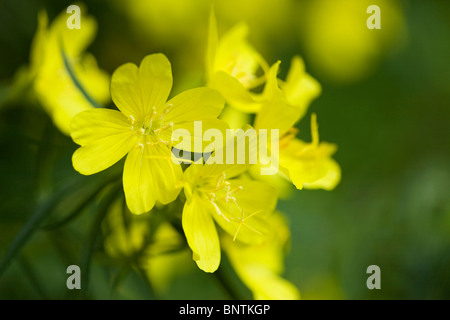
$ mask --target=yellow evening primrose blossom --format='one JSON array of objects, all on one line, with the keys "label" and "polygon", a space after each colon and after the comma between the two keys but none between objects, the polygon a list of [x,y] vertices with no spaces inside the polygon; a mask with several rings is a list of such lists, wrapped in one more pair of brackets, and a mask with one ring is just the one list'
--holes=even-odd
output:
[{"label": "yellow evening primrose blossom", "polygon": [[[279,79],[278,78],[278,83],[281,90],[284,94],[286,99],[289,104],[299,110],[299,117],[298,121],[303,117],[312,101],[321,94],[321,87],[319,82],[306,72],[304,62],[302,58],[296,55],[292,60],[285,82]],[[269,88],[276,83],[269,83],[267,88]],[[270,71],[276,73],[276,68],[274,68]],[[273,89],[268,89],[267,94]],[[266,99],[270,99],[270,97],[266,97]]]},{"label": "yellow evening primrose blossom", "polygon": [[310,189],[321,189],[330,190],[334,189],[339,182],[341,177],[341,170],[339,164],[331,157],[336,151],[337,145],[325,142],[319,142],[319,136],[316,115],[312,113],[311,120],[311,130],[312,142],[308,143],[294,137],[294,135],[288,134],[283,137],[280,142],[280,164],[281,170],[285,172],[295,186],[299,189],[305,188]]},{"label": "yellow evening primrose blossom", "polygon": [[85,15],[81,15],[82,29],[67,29],[67,15],[65,11],[55,18],[49,28],[47,13],[43,11],[38,14],[38,28],[31,47],[30,64],[30,75],[33,81],[33,86],[37,99],[52,118],[57,127],[64,133],[68,135],[70,131],[70,123],[73,117],[81,111],[89,109],[100,104],[106,104],[110,101],[109,86],[109,75],[105,72],[98,68],[95,58],[90,54],[83,52],[92,41],[97,27],[95,19]]},{"label": "yellow evening primrose blossom", "polygon": [[280,276],[284,268],[283,264],[285,248],[289,240],[289,231],[285,221],[280,213],[276,212],[269,217],[270,232],[261,244],[257,245],[249,245],[231,241],[231,237],[222,237],[222,243],[223,247],[235,271],[242,281],[253,293],[254,299],[259,300],[295,300],[300,299],[300,294],[297,288],[291,283]]},{"label": "yellow evening primrose blossom", "polygon": [[181,188],[179,181],[182,176],[181,166],[171,160],[172,134],[173,130],[180,129],[192,130],[194,120],[202,121],[203,124],[220,122],[215,118],[222,112],[224,101],[218,92],[208,88],[198,88],[185,91],[166,102],[172,87],[172,74],[170,62],[163,54],[153,54],[145,57],[139,67],[131,63],[124,64],[114,72],[111,82],[111,91],[112,99],[120,111],[100,108],[83,111],[73,119],[71,134],[74,141],[81,146],[74,154],[72,159],[74,168],[81,173],[87,175],[94,174],[111,166],[127,154],[123,175],[123,185],[128,207],[132,213],[139,214],[151,210],[156,201],[166,204],[173,201],[177,196]]},{"label": "yellow evening primrose blossom", "polygon": [[279,67],[281,62],[279,61],[272,66],[268,72],[267,81],[263,93],[264,100],[255,120],[255,127],[269,129],[280,129],[279,133],[280,137],[290,129],[295,124],[301,120],[313,100],[321,94],[321,86],[314,78],[305,72],[305,67],[303,61],[298,55],[292,59],[291,65],[286,80],[283,81],[277,78]]},{"label": "yellow evening primrose blossom", "polygon": [[[320,92],[320,85],[310,76],[305,73],[303,63],[298,58],[294,58],[286,82],[280,82],[276,76],[278,71],[279,61],[270,68],[264,94],[268,97],[261,110],[255,118],[255,129],[278,129],[280,138],[279,145],[279,162],[281,170],[298,189],[307,188],[313,189],[318,188],[329,190],[333,189],[340,181],[341,173],[339,165],[330,157],[336,150],[336,145],[327,143],[319,143],[318,127],[315,113],[311,118],[312,143],[307,143],[295,138],[297,131],[293,126],[303,117],[310,103]],[[268,145],[269,151],[272,146]]]},{"label": "yellow evening primrose blossom", "polygon": [[[250,90],[263,84],[265,80],[265,74],[269,69],[267,64],[260,54],[247,42],[248,27],[244,24],[239,24],[230,30],[219,39],[216,20],[213,11],[210,17],[210,21],[206,59],[207,80],[208,86],[217,90],[222,94],[227,103],[239,110],[245,112],[253,113],[258,111],[261,105],[259,101],[260,95],[252,92]],[[262,71],[262,75],[257,74]]]},{"label": "yellow evening primrose blossom", "polygon": [[183,210],[182,224],[189,246],[193,252],[193,257],[199,268],[206,272],[214,272],[220,264],[221,253],[218,233],[215,222],[236,241],[247,243],[261,243],[268,230],[266,219],[275,208],[277,200],[276,192],[271,186],[258,181],[234,178],[248,167],[238,165],[202,164],[193,164],[184,173],[186,203]]}]

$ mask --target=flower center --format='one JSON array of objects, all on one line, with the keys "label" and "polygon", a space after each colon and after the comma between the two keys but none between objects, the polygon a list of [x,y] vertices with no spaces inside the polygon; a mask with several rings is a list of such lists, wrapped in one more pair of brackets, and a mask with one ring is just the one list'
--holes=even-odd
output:
[{"label": "flower center", "polygon": [[211,176],[201,177],[198,181],[194,186],[194,189],[200,193],[202,198],[210,202],[215,208],[218,214],[222,216],[225,220],[230,221],[230,218],[225,216],[223,212],[219,208],[216,203],[220,203],[222,205],[232,206],[236,208],[238,212],[242,211],[237,203],[236,194],[243,188],[240,186],[236,188],[232,189],[230,182],[226,181],[225,176],[225,172],[220,175],[216,176]]},{"label": "flower center", "polygon": [[[140,144],[144,143],[149,144],[155,144],[160,143],[168,145],[170,142],[171,130],[173,127],[173,123],[166,123],[164,119],[166,115],[169,111],[172,106],[171,104],[168,104],[162,112],[158,113],[155,106],[152,107],[152,110],[143,120],[139,119],[135,119],[131,114],[129,119],[131,123],[130,129],[137,135],[141,137],[141,141]],[[166,132],[169,130],[170,128],[170,132]]]}]

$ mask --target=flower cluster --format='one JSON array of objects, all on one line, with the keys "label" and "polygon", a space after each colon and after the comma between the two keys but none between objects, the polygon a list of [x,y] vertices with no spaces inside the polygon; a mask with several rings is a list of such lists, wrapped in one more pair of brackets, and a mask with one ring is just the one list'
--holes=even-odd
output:
[{"label": "flower cluster", "polygon": [[[248,28],[241,23],[219,38],[215,16],[211,14],[205,65],[205,86],[187,90],[171,98],[172,82],[171,64],[165,55],[159,53],[146,56],[139,65],[128,63],[118,67],[111,77],[110,96],[117,109],[99,107],[91,102],[92,98],[104,104],[104,80],[109,78],[99,71],[92,56],[83,56],[83,49],[92,36],[93,20],[88,19],[76,38],[67,41],[59,18],[47,31],[45,16],[42,15],[32,54],[35,78],[35,89],[47,111],[53,116],[56,124],[80,146],[73,155],[73,168],[84,175],[91,175],[107,169],[125,157],[122,180],[127,210],[135,215],[165,213],[168,219],[163,225],[168,235],[155,243],[167,242],[167,237],[178,237],[176,243],[182,242],[176,231],[176,218],[181,224],[184,238],[198,267],[205,272],[215,272],[219,267],[222,253],[226,254],[238,275],[258,299],[297,299],[300,295],[294,286],[282,278],[284,252],[289,240],[289,232],[283,215],[276,210],[278,197],[277,188],[255,173],[257,167],[267,167],[267,163],[261,160],[254,164],[247,163],[205,162],[206,158],[218,152],[195,142],[183,151],[191,155],[201,154],[200,160],[174,159],[174,131],[181,129],[189,135],[196,136],[195,122],[201,122],[203,131],[212,128],[224,131],[229,128],[253,128],[259,130],[277,130],[280,138],[275,141],[265,141],[265,152],[279,150],[277,162],[281,169],[277,176],[293,183],[297,189],[310,188],[334,189],[340,179],[340,167],[331,157],[336,149],[335,145],[319,141],[316,114],[311,115],[311,143],[296,138],[298,130],[294,127],[305,115],[312,100],[320,94],[321,86],[306,70],[301,57],[294,57],[285,81],[278,78],[280,60],[270,66],[261,55],[247,40]],[[106,248],[112,255],[135,254],[143,244],[148,226],[137,223],[125,232],[119,220],[112,220]],[[112,207],[111,218],[121,209],[119,204]],[[50,91],[48,81],[59,85]],[[225,148],[232,146],[227,139]]]}]

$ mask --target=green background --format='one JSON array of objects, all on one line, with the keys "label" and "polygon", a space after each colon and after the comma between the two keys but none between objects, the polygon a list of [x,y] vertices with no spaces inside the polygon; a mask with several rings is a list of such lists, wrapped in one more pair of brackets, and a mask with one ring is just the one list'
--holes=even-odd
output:
[{"label": "green background", "polygon": [[[403,1],[402,5],[408,36],[402,48],[373,62],[374,70],[367,76],[351,83],[333,81],[309,64],[304,44],[296,32],[268,35],[276,43],[267,50],[261,50],[270,64],[279,59],[286,62],[284,73],[292,56],[298,54],[304,56],[308,72],[322,83],[323,93],[311,106],[310,111],[318,114],[321,140],[337,143],[339,148],[335,158],[342,167],[342,181],[334,191],[293,190],[291,199],[280,200],[279,209],[287,216],[291,232],[291,244],[286,259],[284,276],[298,287],[305,299],[450,299],[450,44],[450,4],[446,1]],[[31,41],[36,30],[38,9],[45,8],[51,20],[71,3],[62,1],[28,1],[2,0],[0,4],[0,153],[0,258],[4,256],[17,234],[44,200],[58,192],[67,181],[76,180],[89,184],[93,179],[79,176],[72,168],[70,158],[77,145],[58,132],[40,106],[27,100],[4,101],[17,69],[28,64]],[[88,209],[70,225],[50,231],[37,228],[22,250],[0,278],[0,299],[69,299],[76,298],[109,299],[139,299],[156,298],[148,286],[136,273],[128,273],[118,286],[113,285],[121,266],[110,262],[102,252],[101,245],[96,245],[91,265],[89,291],[82,293],[66,290],[66,266],[81,263],[95,215],[96,206]],[[138,62],[149,53],[164,52],[173,63],[175,91],[201,84],[203,71],[200,56],[193,57],[191,65],[189,56],[204,49],[208,10],[198,19],[198,28],[190,27],[197,41],[180,40],[175,44],[168,40],[145,38],[131,26],[130,17],[109,1],[92,1],[86,3],[90,14],[97,19],[99,26],[97,37],[88,50],[96,57],[100,67],[111,73],[124,62]],[[195,269],[193,261],[192,268],[177,276],[159,299],[217,299],[229,297],[215,277]],[[368,290],[366,286],[368,265],[378,265],[381,269],[381,290]],[[223,269],[242,297],[251,298],[250,293],[239,281],[225,259]],[[304,120],[298,126],[305,139],[309,139],[309,122]],[[76,201],[78,194],[72,194],[70,199],[61,205],[58,211],[62,212]],[[255,14],[266,9],[255,6]],[[298,18],[294,14],[288,18],[295,22]]]}]

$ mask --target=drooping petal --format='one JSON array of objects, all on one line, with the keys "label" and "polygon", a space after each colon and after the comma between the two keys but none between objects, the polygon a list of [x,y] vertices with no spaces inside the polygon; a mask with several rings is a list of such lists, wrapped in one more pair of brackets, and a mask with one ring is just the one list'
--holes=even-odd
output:
[{"label": "drooping petal", "polygon": [[132,63],[128,63],[121,66],[113,73],[111,84],[111,92],[112,98],[117,107],[127,116],[143,122],[147,117],[151,116],[153,112],[161,112],[164,106],[172,87],[172,74],[170,62],[163,54],[154,54],[145,57],[142,61],[139,68]]},{"label": "drooping petal", "polygon": [[313,138],[313,143],[306,143],[299,139],[292,139],[289,143],[289,145],[280,151],[280,165],[282,169],[289,177],[298,190],[308,185],[310,189],[318,188],[322,188],[327,190],[331,190],[339,183],[341,174],[339,165],[330,157],[336,152],[337,145],[325,142],[318,143],[317,130],[312,130]]},{"label": "drooping petal", "polygon": [[147,145],[143,142],[129,152],[125,163],[123,177],[123,182],[126,199],[128,207],[133,214],[140,214],[146,212],[152,209],[156,201],[166,204],[174,200],[180,191],[180,187],[178,181],[181,178],[182,174],[180,165],[172,163],[170,156],[170,149],[164,146],[158,145]]},{"label": "drooping petal", "polygon": [[192,197],[188,199],[184,207],[182,218],[182,223],[188,244],[193,252],[193,258],[196,262],[199,268],[206,272],[212,272],[216,271],[220,263],[221,253],[219,240],[215,224],[208,210],[208,203],[202,200],[195,192]]},{"label": "drooping petal", "polygon": [[322,162],[322,166],[325,168],[326,174],[321,178],[311,183],[305,182],[303,185],[305,189],[316,189],[333,190],[341,180],[341,169],[339,165],[335,160],[331,158],[327,158]]},{"label": "drooping petal", "polygon": [[324,167],[322,161],[310,161],[293,160],[289,161],[283,161],[281,166],[287,170],[290,179],[298,190],[302,190],[305,183],[312,183],[324,177],[327,173],[326,167]]},{"label": "drooping petal", "polygon": [[76,150],[72,158],[74,168],[81,173],[87,175],[93,174],[103,170],[111,166],[125,156],[135,143],[135,139],[126,119],[120,112],[106,109],[90,109],[82,112],[75,116],[72,122],[72,126],[71,135],[74,141],[82,146]]},{"label": "drooping petal", "polygon": [[214,119],[218,117],[222,111],[224,106],[224,101],[221,95],[215,90],[205,87],[201,87],[182,92],[170,100],[167,104],[169,106],[169,110],[167,114],[164,118],[164,122],[168,123],[172,122],[176,124],[189,121],[196,121],[208,119]]}]

